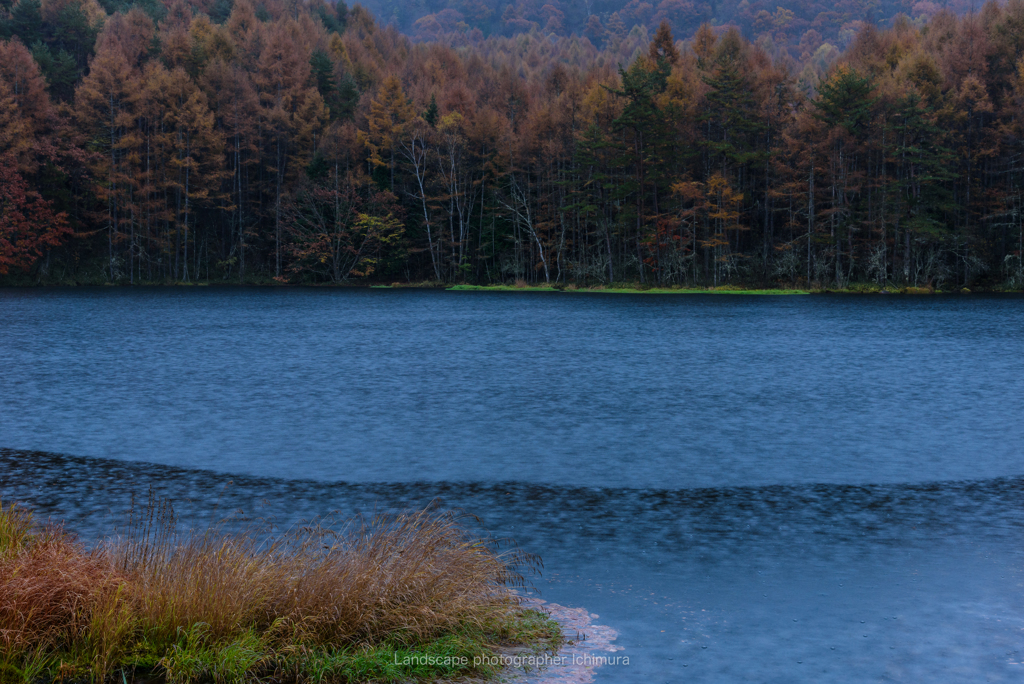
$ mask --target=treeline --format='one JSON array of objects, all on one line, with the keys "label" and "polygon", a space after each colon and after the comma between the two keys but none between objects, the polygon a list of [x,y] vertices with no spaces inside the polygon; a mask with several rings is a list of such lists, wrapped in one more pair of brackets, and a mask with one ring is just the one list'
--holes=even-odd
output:
[{"label": "treeline", "polygon": [[[237,0],[218,22],[214,6],[171,1],[156,20],[140,6],[109,15],[91,0],[19,0],[0,26],[12,38],[0,44],[0,267],[12,282],[291,281],[637,282],[646,284],[799,283],[841,287],[854,283],[1024,287],[1021,113],[1024,95],[1024,1],[989,5],[963,18],[941,11],[921,29],[906,19],[883,31],[865,25],[837,61],[807,71],[728,30],[703,25],[687,41],[676,41],[666,23],[650,39],[639,31],[600,51],[587,38],[530,34],[464,43],[414,43],[361,8],[323,3]],[[69,16],[95,34],[93,45],[74,43],[62,33]],[[29,46],[21,38],[25,25],[36,28]]]}]

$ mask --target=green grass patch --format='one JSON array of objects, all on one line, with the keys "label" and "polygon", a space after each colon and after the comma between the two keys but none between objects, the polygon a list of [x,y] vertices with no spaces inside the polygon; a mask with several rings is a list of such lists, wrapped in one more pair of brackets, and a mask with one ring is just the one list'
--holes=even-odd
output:
[{"label": "green grass patch", "polygon": [[809,290],[781,289],[744,289],[727,287],[703,289],[693,288],[654,288],[632,287],[602,287],[598,286],[590,287],[530,285],[525,286],[505,285],[490,285],[484,286],[463,284],[446,288],[450,291],[518,292],[556,292],[579,293],[642,294],[718,294],[741,295],[801,295],[810,294]]},{"label": "green grass patch", "polygon": [[[261,634],[252,629],[232,638],[215,639],[207,625],[199,623],[180,631],[175,642],[157,645],[144,640],[132,645],[104,679],[112,684],[141,680],[154,680],[174,684],[211,683],[218,684],[247,684],[258,681],[335,683],[339,684],[373,682],[427,682],[469,676],[491,678],[501,671],[495,664],[495,654],[502,646],[527,646],[532,653],[556,653],[564,641],[559,625],[545,614],[534,610],[516,610],[487,626],[470,625],[417,644],[384,641],[380,643],[336,646],[304,642],[300,640],[282,642],[273,631]],[[0,662],[0,681],[27,684],[58,681],[97,681],[88,649],[73,651],[39,649],[20,659],[4,658]]]},{"label": "green grass patch", "polygon": [[757,289],[711,288],[707,289],[685,288],[651,288],[647,289],[633,288],[611,288],[599,289],[598,288],[574,290],[581,293],[592,292],[634,294],[684,294],[737,295],[806,295],[812,292],[805,290],[777,289]]},{"label": "green grass patch", "polygon": [[476,285],[460,284],[445,288],[449,291],[475,291],[498,292],[552,292],[559,291],[559,289],[551,286],[524,286],[502,285],[490,285],[484,286]]}]

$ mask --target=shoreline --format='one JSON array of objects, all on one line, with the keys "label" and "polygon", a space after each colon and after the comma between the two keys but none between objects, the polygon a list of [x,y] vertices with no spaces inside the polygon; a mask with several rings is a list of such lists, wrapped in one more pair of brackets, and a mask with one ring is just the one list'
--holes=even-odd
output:
[{"label": "shoreline", "polygon": [[733,289],[662,288],[600,287],[583,288],[569,287],[533,286],[519,287],[508,285],[487,286],[465,285],[456,285],[446,288],[446,291],[463,292],[561,292],[569,294],[700,294],[733,295],[743,294],[750,295],[803,295],[812,294],[810,290],[788,289]]},{"label": "shoreline", "polygon": [[560,625],[564,639],[563,643],[555,654],[554,663],[537,670],[514,672],[512,684],[590,684],[594,679],[596,670],[603,667],[628,667],[630,663],[629,656],[618,654],[626,649],[613,643],[620,634],[612,627],[593,623],[600,617],[584,608],[572,608],[533,597],[523,599],[522,604],[523,609],[538,611],[545,614]]},{"label": "shoreline", "polygon": [[1024,290],[993,289],[981,287],[944,290],[910,286],[904,287],[880,288],[876,286],[858,285],[848,288],[824,288],[818,289],[723,286],[706,288],[684,287],[584,286],[566,285],[522,285],[498,284],[494,285],[448,284],[431,282],[378,284],[370,283],[237,283],[218,281],[195,282],[152,282],[133,284],[111,283],[66,283],[0,284],[0,290],[82,289],[189,288],[234,289],[344,289],[367,290],[389,289],[402,290],[429,290],[451,292],[510,292],[533,293],[596,294],[660,295],[715,295],[782,296],[837,295],[888,296],[1013,295],[1024,295]]}]

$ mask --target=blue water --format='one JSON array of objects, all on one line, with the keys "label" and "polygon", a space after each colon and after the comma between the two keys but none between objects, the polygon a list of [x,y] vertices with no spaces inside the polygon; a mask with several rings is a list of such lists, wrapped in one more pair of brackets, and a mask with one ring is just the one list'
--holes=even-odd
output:
[{"label": "blue water", "polygon": [[482,526],[544,556],[545,573],[535,581],[547,600],[587,608],[619,632],[631,665],[598,669],[596,682],[1019,681],[1024,643],[1024,299],[1012,297],[752,297],[209,288],[205,289],[0,290],[0,497],[28,502],[89,535],[125,505],[128,493],[155,489],[200,516],[234,507],[286,521],[336,509],[347,512],[426,505],[431,500],[478,515]]}]

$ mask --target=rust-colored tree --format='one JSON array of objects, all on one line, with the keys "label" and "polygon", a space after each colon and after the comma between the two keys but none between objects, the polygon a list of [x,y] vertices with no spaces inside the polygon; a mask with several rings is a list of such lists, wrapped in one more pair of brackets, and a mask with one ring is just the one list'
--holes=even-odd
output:
[{"label": "rust-colored tree", "polygon": [[31,189],[19,170],[17,159],[11,152],[0,156],[0,274],[7,274],[12,270],[28,272],[35,263],[46,254],[49,249],[60,245],[71,232],[65,213],[53,211],[51,203],[41,197],[39,193]]}]

